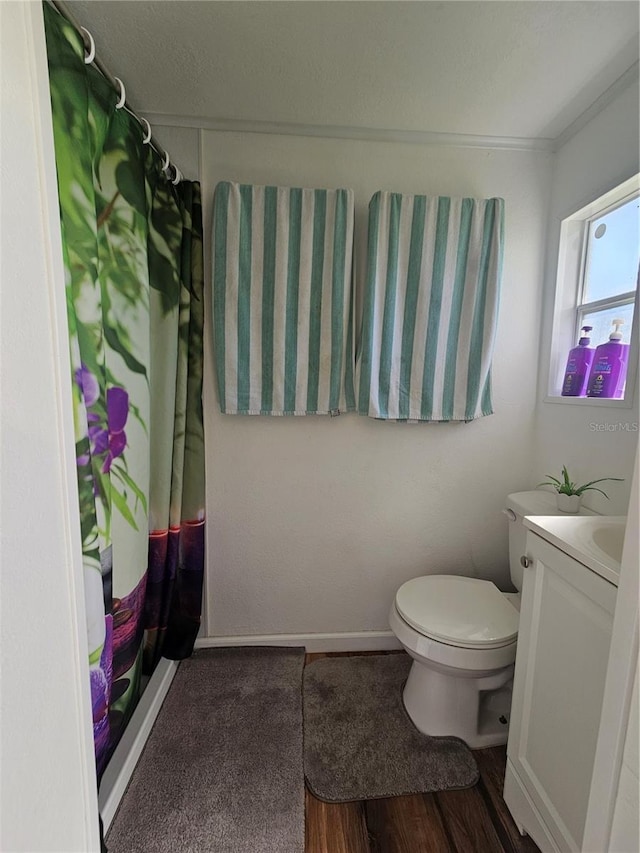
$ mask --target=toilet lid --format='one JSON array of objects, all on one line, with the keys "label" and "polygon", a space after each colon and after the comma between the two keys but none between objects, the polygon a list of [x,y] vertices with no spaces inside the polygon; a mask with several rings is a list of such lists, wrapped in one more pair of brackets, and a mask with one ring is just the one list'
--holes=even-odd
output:
[{"label": "toilet lid", "polygon": [[401,586],[396,595],[396,607],[401,617],[410,625],[424,635],[445,643],[467,647],[494,647],[508,644],[517,638],[519,615],[516,609],[491,581],[445,575],[434,575],[412,579]]}]

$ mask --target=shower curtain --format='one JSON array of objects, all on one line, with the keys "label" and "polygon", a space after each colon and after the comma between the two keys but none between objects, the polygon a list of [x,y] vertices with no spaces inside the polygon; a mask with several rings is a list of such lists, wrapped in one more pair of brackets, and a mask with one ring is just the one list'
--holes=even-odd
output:
[{"label": "shower curtain", "polygon": [[183,181],[175,187],[167,178],[157,152],[143,142],[143,128],[125,109],[116,109],[118,95],[97,70],[85,64],[83,42],[74,28],[45,2],[44,7],[67,292],[67,302],[92,701],[97,770],[101,774],[139,698],[142,672],[150,673],[161,655],[179,660],[190,654],[199,628],[204,564],[204,447],[201,397],[203,306],[202,227],[199,184]]}]

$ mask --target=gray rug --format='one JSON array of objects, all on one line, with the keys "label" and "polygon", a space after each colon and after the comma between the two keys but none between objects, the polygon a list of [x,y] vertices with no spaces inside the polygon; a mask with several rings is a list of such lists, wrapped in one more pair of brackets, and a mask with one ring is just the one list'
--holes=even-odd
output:
[{"label": "gray rug", "polygon": [[479,773],[475,760],[465,742],[453,737],[436,738],[424,735],[417,730],[405,711],[402,700],[402,689],[412,661],[406,654],[388,655],[325,658],[310,663],[304,670],[304,766],[307,785],[317,798],[330,802],[373,799],[413,793],[465,788],[477,784]]},{"label": "gray rug", "polygon": [[109,853],[302,853],[304,849],[304,787],[302,761],[302,711],[301,683],[305,649],[249,648],[198,650],[193,657],[181,663],[106,840]]}]

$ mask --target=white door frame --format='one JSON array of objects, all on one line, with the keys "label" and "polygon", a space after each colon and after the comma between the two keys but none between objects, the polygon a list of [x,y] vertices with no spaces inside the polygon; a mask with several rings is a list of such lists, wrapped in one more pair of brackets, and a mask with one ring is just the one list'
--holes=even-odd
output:
[{"label": "white door frame", "polygon": [[33,2],[0,2],[1,174],[2,251],[1,256],[1,472],[1,616],[2,718],[1,735],[0,848],[15,853],[59,850],[68,853],[92,853],[99,850],[98,815],[75,454],[64,274],[42,3]]},{"label": "white door frame", "polygon": [[586,850],[609,851],[611,831],[630,710],[634,680],[638,659],[638,626],[640,515],[639,497],[640,487],[640,447],[636,453],[616,606],[599,733],[582,848]]}]

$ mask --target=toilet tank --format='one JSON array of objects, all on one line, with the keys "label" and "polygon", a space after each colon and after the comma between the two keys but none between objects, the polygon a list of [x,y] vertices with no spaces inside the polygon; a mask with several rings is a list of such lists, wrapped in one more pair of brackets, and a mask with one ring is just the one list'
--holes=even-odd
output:
[{"label": "toilet tank", "polygon": [[[527,531],[522,520],[526,516],[549,516],[566,515],[557,509],[555,492],[536,490],[508,494],[504,512],[509,516],[509,553],[510,573],[512,582],[518,591],[522,590],[523,568],[520,561],[522,556],[526,554],[525,546]],[[597,515],[592,511],[582,507],[577,515]]]}]

